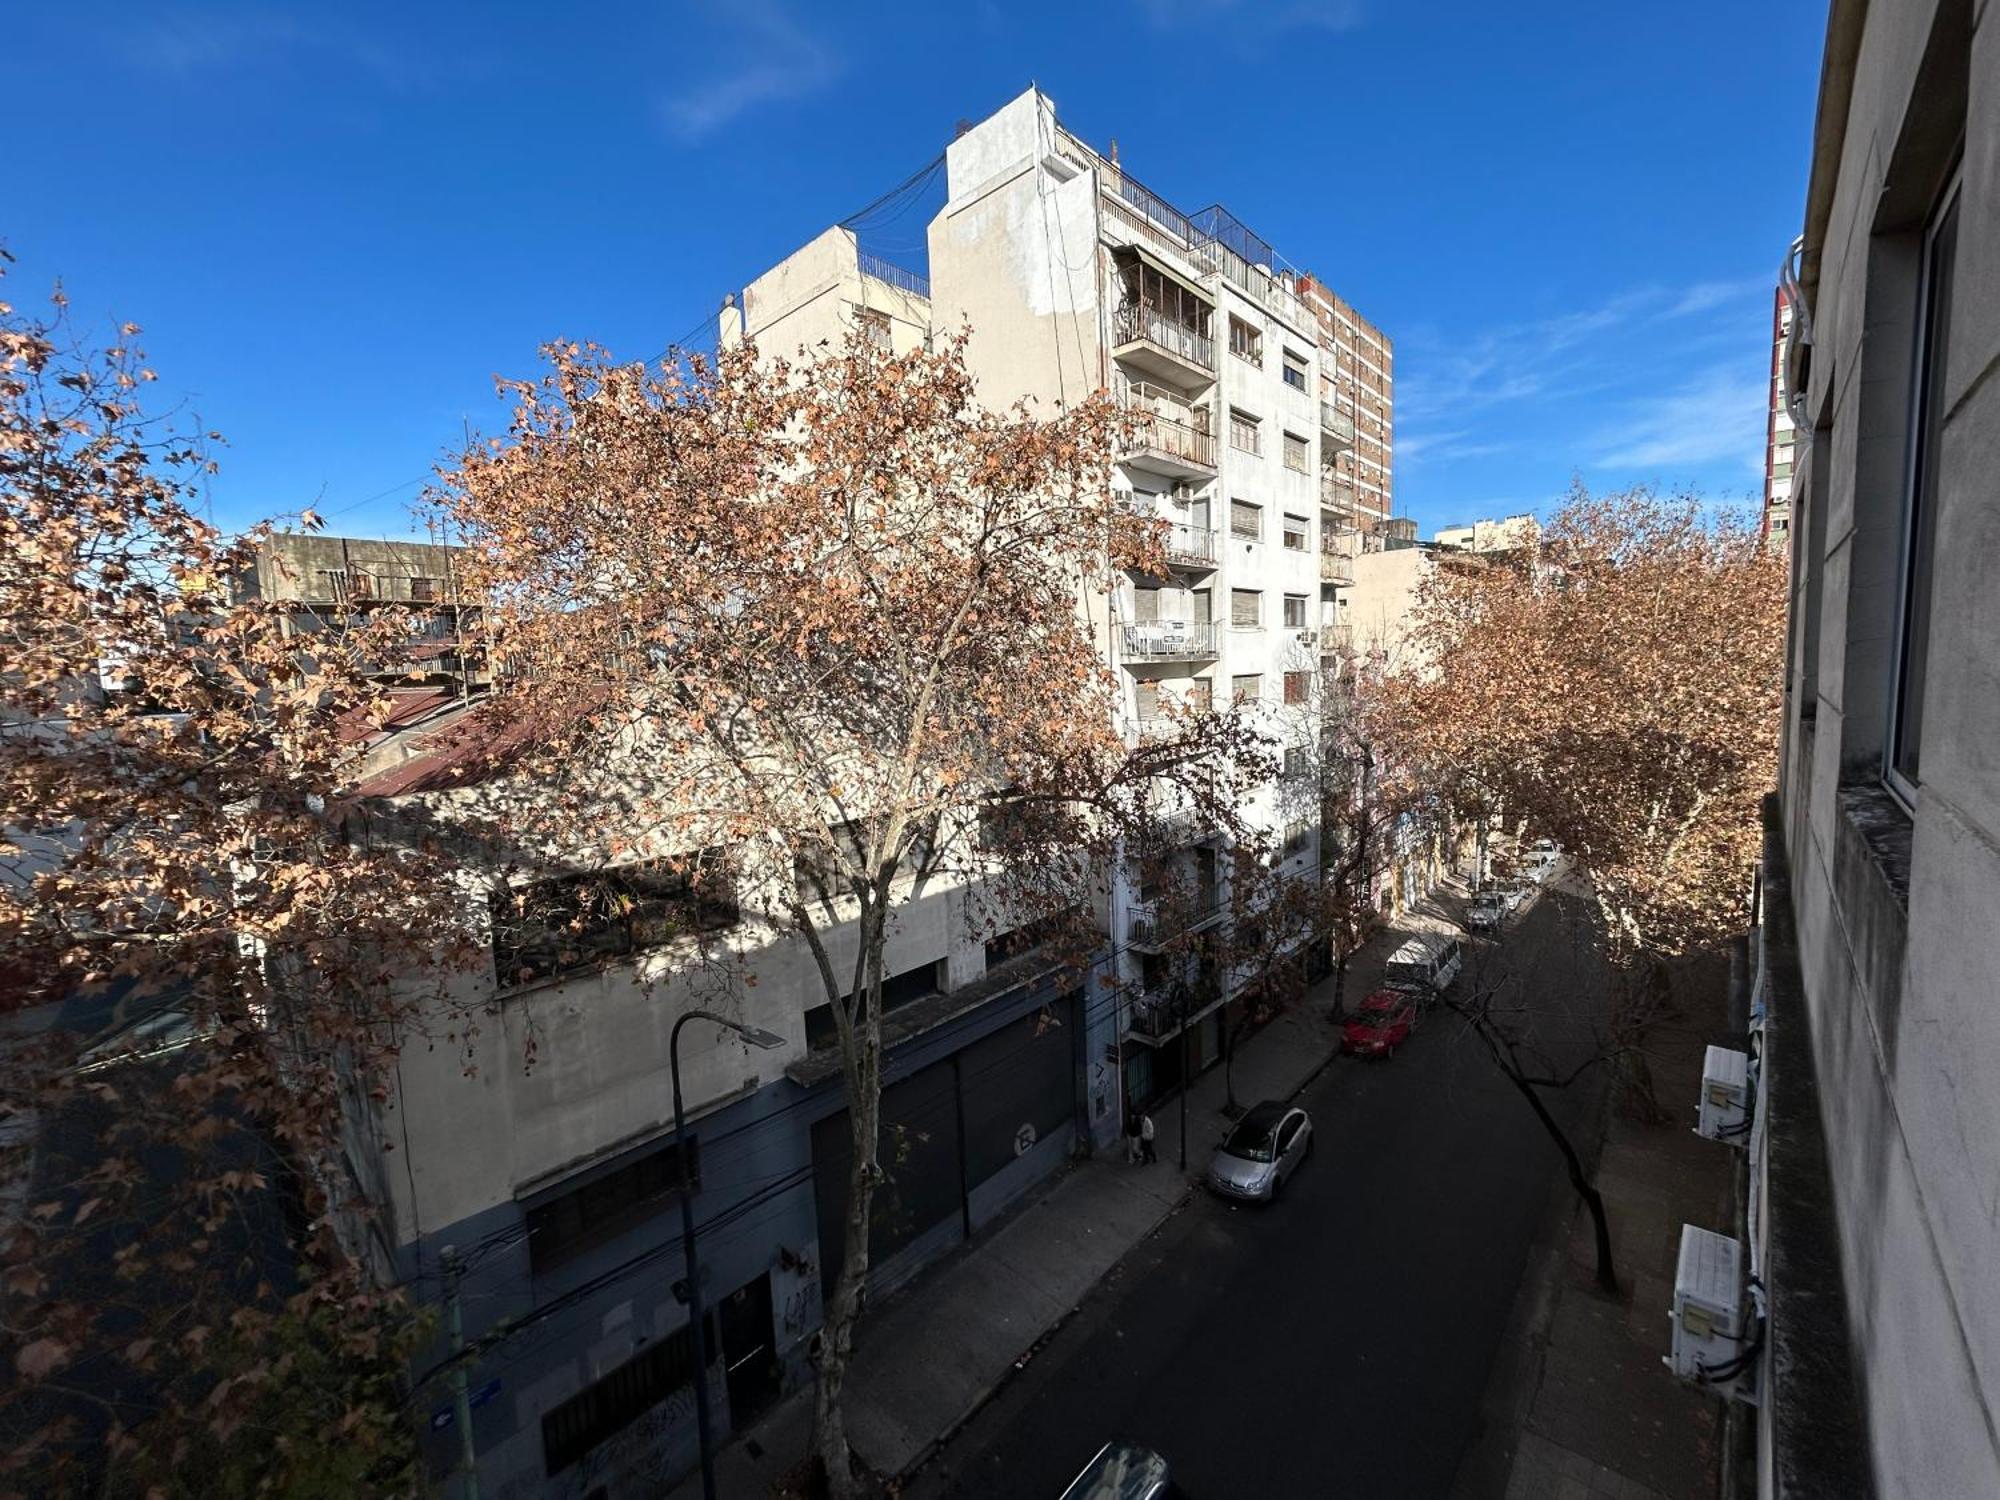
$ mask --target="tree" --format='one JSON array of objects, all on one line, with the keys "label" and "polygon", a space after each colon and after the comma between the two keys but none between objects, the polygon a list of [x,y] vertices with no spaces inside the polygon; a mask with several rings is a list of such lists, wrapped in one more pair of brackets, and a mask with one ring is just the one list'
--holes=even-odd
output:
[{"label": "tree", "polygon": [[[1191,715],[1171,734],[1129,750],[1114,720],[1115,686],[1091,639],[1104,594],[1125,567],[1163,572],[1163,527],[1140,522],[1112,494],[1108,451],[1117,414],[1101,394],[1047,420],[978,407],[959,338],[938,350],[892,355],[859,339],[811,361],[766,360],[747,344],[708,361],[622,366],[594,347],[551,346],[544,378],[505,385],[517,404],[507,436],[466,450],[440,495],[493,599],[496,658],[509,664],[490,712],[511,725],[533,725],[531,769],[547,792],[532,815],[551,835],[598,818],[605,794],[615,795],[627,845],[670,857],[700,848],[725,850],[745,913],[808,950],[834,1022],[852,1139],[842,1257],[816,1349],[815,1448],[836,1495],[854,1490],[841,1394],[869,1269],[871,1205],[885,1174],[879,1151],[884,953],[899,912],[941,883],[964,887],[971,919],[993,934],[1094,908],[1108,859],[1157,844],[1168,814],[1232,830],[1239,785],[1260,767],[1234,715]],[[1072,922],[1078,953],[1103,939]]]},{"label": "tree", "polygon": [[[1387,680],[1372,717],[1373,731],[1409,778],[1462,806],[1497,807],[1563,846],[1592,886],[1614,970],[1604,1055],[1629,1066],[1627,1082],[1647,1093],[1637,1038],[1667,1004],[1666,960],[1716,942],[1743,921],[1745,874],[1755,857],[1757,804],[1775,774],[1784,618],[1782,565],[1738,518],[1710,516],[1696,497],[1664,498],[1646,488],[1594,498],[1579,485],[1547,526],[1539,552],[1491,565],[1459,559],[1433,569],[1420,589],[1411,634],[1412,660]],[[1530,1067],[1511,1067],[1505,1035],[1476,1014],[1474,1028],[1537,1110],[1574,1166],[1575,1153],[1532,1095],[1549,1081]],[[1587,1192],[1599,1225],[1602,1280],[1613,1283],[1601,1204]]]},{"label": "tree", "polygon": [[0,947],[9,1040],[0,1058],[10,1199],[4,1226],[4,1338],[16,1378],[1,1399],[10,1483],[40,1494],[99,1494],[199,1488],[205,1493],[309,1494],[339,1474],[351,1492],[402,1487],[413,1473],[414,1441],[394,1387],[413,1321],[401,1297],[381,1290],[359,1250],[367,1209],[342,1166],[343,1101],[377,1086],[399,1014],[382,981],[387,972],[450,961],[436,862],[417,850],[395,859],[353,846],[340,829],[344,723],[384,708],[365,668],[408,627],[391,618],[300,648],[271,606],[230,593],[257,540],[226,541],[194,514],[204,443],[144,414],[138,396],[152,378],[125,324],[112,348],[94,352],[70,332],[59,293],[53,315],[35,321],[0,303]]}]

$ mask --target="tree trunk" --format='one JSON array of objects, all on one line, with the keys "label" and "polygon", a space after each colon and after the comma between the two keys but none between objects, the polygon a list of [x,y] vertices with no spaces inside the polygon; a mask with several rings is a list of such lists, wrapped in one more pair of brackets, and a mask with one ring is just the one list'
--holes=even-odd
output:
[{"label": "tree trunk", "polygon": [[1563,1156],[1571,1185],[1591,1210],[1595,1237],[1596,1273],[1600,1289],[1615,1296],[1620,1290],[1616,1274],[1606,1212],[1601,1195],[1589,1181],[1580,1158],[1564,1132],[1542,1101],[1534,1086],[1498,1058],[1508,1079],[1527,1101]]},{"label": "tree trunk", "polygon": [[813,1446],[829,1495],[839,1500],[862,1495],[864,1487],[855,1475],[844,1423],[844,1386],[869,1271],[872,1197],[882,1175],[878,1163],[881,1065],[879,1020],[883,938],[879,932],[869,938],[868,993],[854,1027],[852,1057],[845,1071],[849,1102],[851,1160],[841,1271],[824,1314],[814,1363],[816,1374]]}]

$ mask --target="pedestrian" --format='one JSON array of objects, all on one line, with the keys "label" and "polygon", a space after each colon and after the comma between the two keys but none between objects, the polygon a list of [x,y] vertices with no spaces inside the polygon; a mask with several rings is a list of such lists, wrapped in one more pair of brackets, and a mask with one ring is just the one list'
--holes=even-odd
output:
[{"label": "pedestrian", "polygon": [[1137,1164],[1142,1160],[1142,1149],[1140,1116],[1136,1111],[1128,1112],[1125,1131],[1126,1143],[1126,1154],[1128,1163]]},{"label": "pedestrian", "polygon": [[1155,1143],[1155,1125],[1150,1115],[1141,1113],[1139,1130],[1143,1161],[1150,1164],[1158,1161]]}]

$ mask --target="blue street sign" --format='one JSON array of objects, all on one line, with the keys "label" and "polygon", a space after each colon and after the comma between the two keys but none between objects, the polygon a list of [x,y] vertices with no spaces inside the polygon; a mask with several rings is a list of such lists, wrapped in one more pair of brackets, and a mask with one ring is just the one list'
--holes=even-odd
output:
[{"label": "blue street sign", "polygon": [[502,1388],[502,1380],[496,1377],[486,1382],[469,1394],[469,1406],[476,1409],[488,1403],[495,1398]]}]

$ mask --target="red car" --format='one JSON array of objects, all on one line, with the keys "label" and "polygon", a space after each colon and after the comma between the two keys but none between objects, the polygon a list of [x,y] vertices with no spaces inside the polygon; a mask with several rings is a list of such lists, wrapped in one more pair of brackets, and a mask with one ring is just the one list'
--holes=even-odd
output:
[{"label": "red car", "polygon": [[1417,1023],[1418,1009],[1415,997],[1404,991],[1385,989],[1370,994],[1342,1027],[1342,1050],[1356,1055],[1389,1057],[1409,1036]]}]

